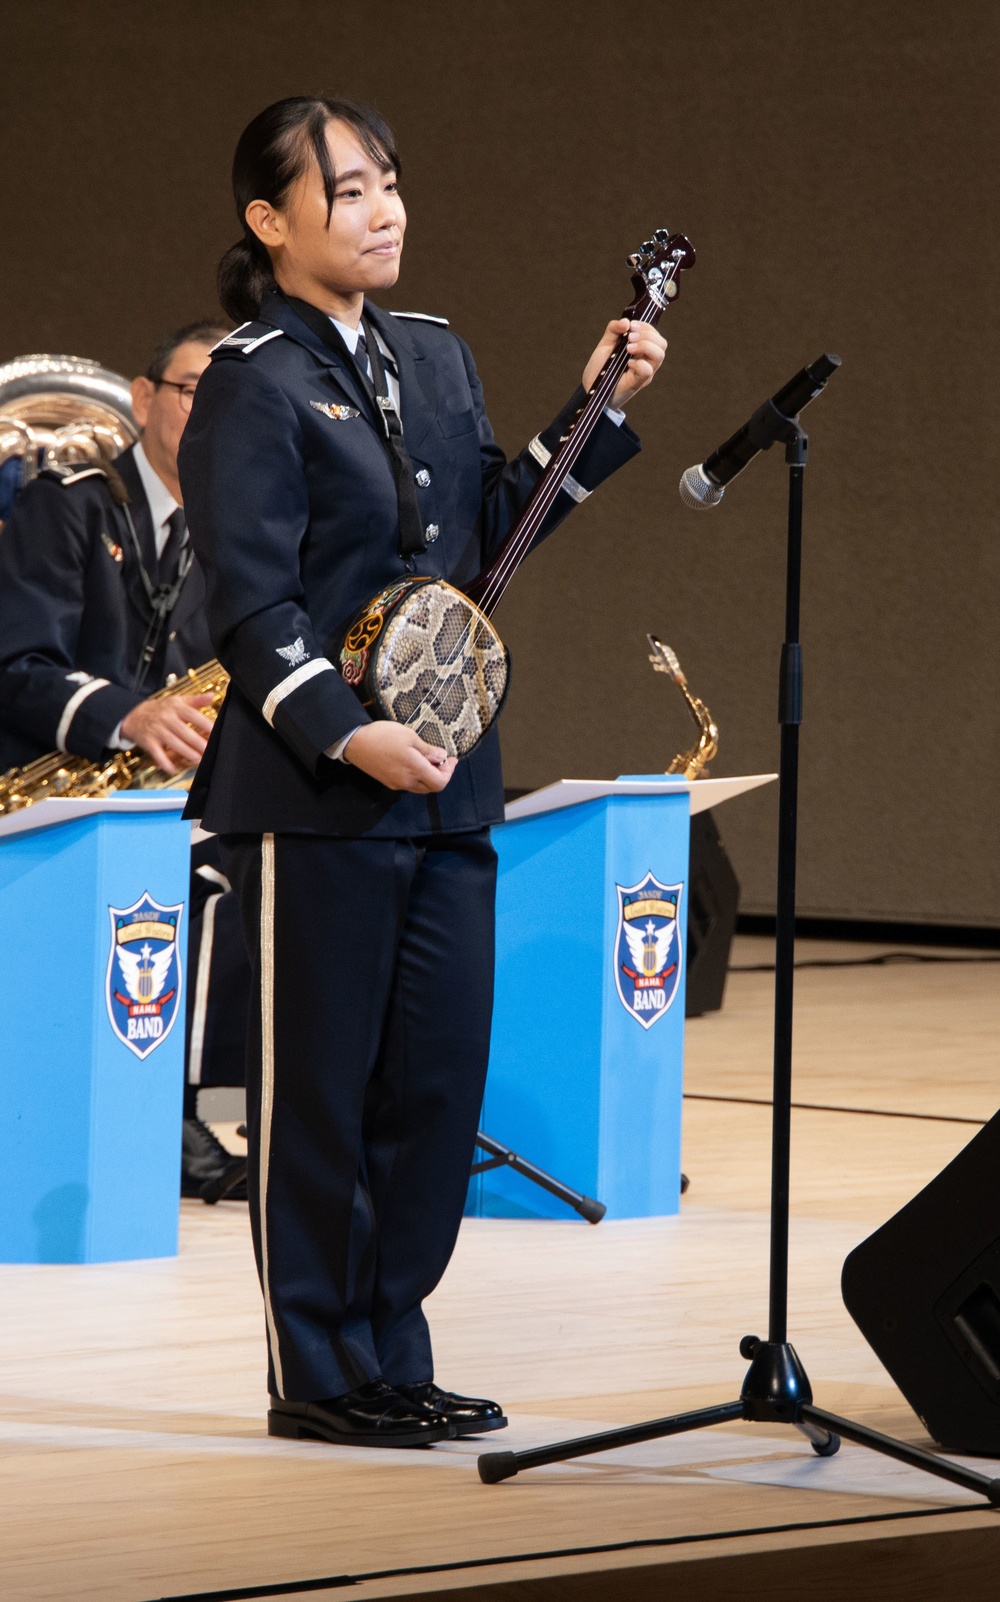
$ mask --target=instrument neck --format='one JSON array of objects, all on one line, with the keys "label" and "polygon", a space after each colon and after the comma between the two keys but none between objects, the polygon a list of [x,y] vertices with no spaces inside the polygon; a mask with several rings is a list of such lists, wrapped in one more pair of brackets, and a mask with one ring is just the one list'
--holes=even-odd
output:
[{"label": "instrument neck", "polygon": [[[516,570],[533,545],[555,500],[611,400],[629,362],[627,340],[623,335],[601,370],[579,412],[546,466],[528,502],[491,565],[465,588],[468,595],[488,617],[495,610]],[[645,292],[622,314],[629,319],[655,325],[665,307]]]}]

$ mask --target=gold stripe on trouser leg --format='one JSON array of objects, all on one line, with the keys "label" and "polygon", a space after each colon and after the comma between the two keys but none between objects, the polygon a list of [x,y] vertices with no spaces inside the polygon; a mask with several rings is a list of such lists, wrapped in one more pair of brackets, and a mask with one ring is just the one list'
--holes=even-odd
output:
[{"label": "gold stripe on trouser leg", "polygon": [[283,1381],[277,1333],[270,1296],[268,1255],[267,1188],[273,1106],[274,1070],[274,941],[275,859],[273,834],[263,834],[262,839],[261,884],[261,920],[260,933],[262,1053],[261,1068],[261,1098],[259,1144],[259,1222],[261,1246],[261,1273],[268,1337],[278,1396],[283,1397]]},{"label": "gold stripe on trouser leg", "polygon": [[188,1082],[195,1085],[200,1084],[202,1076],[204,1041],[214,942],[214,926],[216,906],[224,892],[220,892],[207,899],[203,910],[201,943],[199,951],[188,1065]]}]

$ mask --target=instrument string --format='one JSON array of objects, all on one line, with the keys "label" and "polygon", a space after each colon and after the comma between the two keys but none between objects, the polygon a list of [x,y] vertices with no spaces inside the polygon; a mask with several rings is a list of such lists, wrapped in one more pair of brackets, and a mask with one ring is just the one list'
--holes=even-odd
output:
[{"label": "instrument string", "polygon": [[[586,445],[593,429],[607,405],[628,363],[627,345],[623,335],[622,348],[613,355],[591,393],[585,406],[567,439],[564,451],[553,456],[545,471],[549,476],[548,484],[541,480],[521,537],[505,555],[484,594],[481,604],[485,612],[497,604],[527,546],[534,538],[563,485],[564,480]],[[658,309],[651,300],[634,320],[650,324],[658,314]]]},{"label": "instrument string", "polygon": [[[544,470],[520,535],[503,557],[481,598],[479,609],[488,616],[497,604],[561,490],[565,479],[587,443],[628,364],[627,337],[621,336],[620,347],[612,354],[598,378],[560,451],[556,451]],[[439,667],[440,677],[434,694],[420,703],[411,716],[410,724],[423,716],[436,714],[453,681],[446,673],[463,655],[479,619],[475,616],[464,627],[451,653]],[[653,323],[662,311],[646,292],[646,304],[632,320]],[[676,276],[681,263],[671,263],[669,279]]]}]

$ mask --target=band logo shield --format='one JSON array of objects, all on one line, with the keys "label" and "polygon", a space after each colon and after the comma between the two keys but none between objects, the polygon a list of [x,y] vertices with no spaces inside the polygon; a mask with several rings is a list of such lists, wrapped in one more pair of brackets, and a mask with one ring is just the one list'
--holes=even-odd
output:
[{"label": "band logo shield", "polygon": [[643,880],[631,887],[616,886],[619,913],[615,939],[615,977],[618,993],[625,1009],[647,1030],[669,1010],[677,994],[682,966],[680,911],[683,884],[664,885],[649,871]]},{"label": "band logo shield", "polygon": [[181,995],[182,973],[178,941],[183,905],[163,906],[146,893],[128,908],[110,907],[111,941],[106,980],[106,999],[109,1018],[116,1036],[142,1060],[164,1042],[176,1019]]}]

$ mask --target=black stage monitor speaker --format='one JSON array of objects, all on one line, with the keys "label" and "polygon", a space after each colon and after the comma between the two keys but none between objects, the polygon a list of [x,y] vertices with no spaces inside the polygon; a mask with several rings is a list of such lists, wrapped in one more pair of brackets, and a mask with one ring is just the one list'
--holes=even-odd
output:
[{"label": "black stage monitor speaker", "polygon": [[999,1112],[945,1169],[892,1218],[851,1253],[843,1266],[842,1287],[845,1304],[861,1331],[933,1438],[948,1450],[1000,1457],[1000,1116]]},{"label": "black stage monitor speaker", "polygon": [[730,952],[737,919],[739,892],[739,883],[721,840],[712,812],[707,810],[691,818],[687,937],[686,1016],[693,1017],[722,1008]]}]

